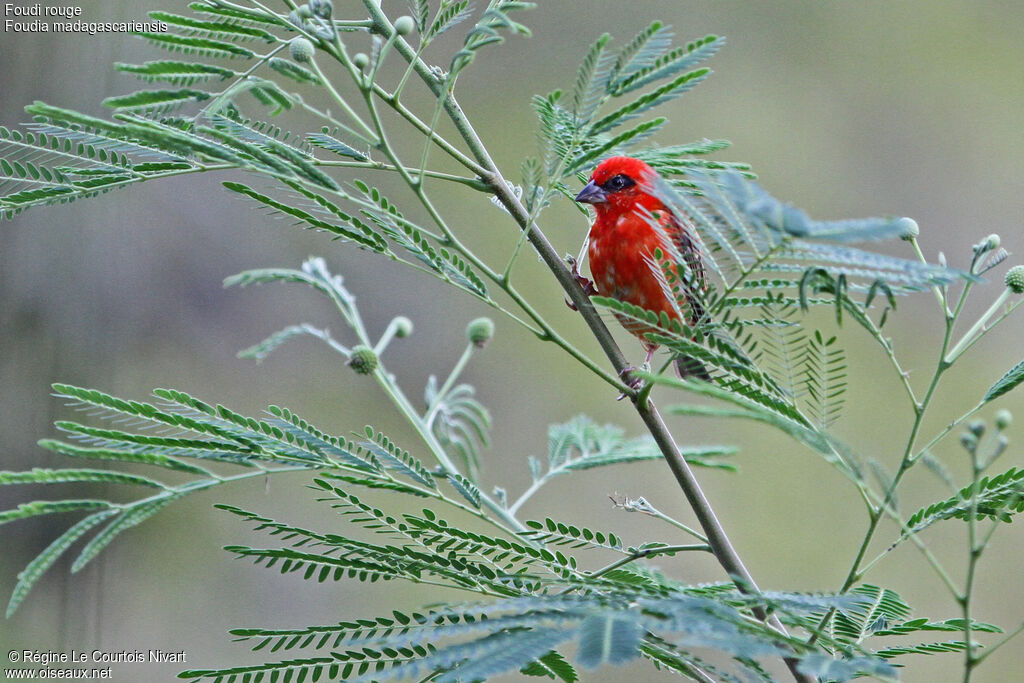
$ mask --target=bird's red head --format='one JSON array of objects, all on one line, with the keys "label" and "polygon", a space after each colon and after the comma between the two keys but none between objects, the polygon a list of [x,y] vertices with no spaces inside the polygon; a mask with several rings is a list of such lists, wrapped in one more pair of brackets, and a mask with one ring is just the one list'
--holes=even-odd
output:
[{"label": "bird's red head", "polygon": [[658,208],[662,203],[652,195],[653,182],[657,175],[656,171],[643,161],[632,157],[619,156],[606,159],[594,171],[589,182],[577,196],[575,201],[593,204],[599,214],[609,213],[616,214],[634,210],[639,205],[651,210]]}]

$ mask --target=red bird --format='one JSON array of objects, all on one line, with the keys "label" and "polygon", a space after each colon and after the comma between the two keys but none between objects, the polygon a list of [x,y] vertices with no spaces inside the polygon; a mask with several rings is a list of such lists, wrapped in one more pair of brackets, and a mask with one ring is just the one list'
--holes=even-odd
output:
[{"label": "red bird", "polygon": [[[656,195],[656,186],[662,181],[654,169],[639,159],[620,156],[607,159],[595,168],[589,182],[576,197],[575,201],[594,205],[597,216],[588,235],[590,267],[598,293],[685,322],[693,328],[705,313],[695,297],[684,292],[706,288],[706,277],[701,256],[700,238],[690,224],[674,214]],[[688,277],[678,302],[668,286],[662,270],[662,264],[685,263]],[[639,337],[647,352],[645,363],[649,363],[657,346],[643,336],[656,329],[617,314],[620,323],[630,332]],[[680,375],[710,379],[706,369],[695,359],[680,357],[675,362]],[[656,248],[664,255],[660,263],[654,257]]]}]

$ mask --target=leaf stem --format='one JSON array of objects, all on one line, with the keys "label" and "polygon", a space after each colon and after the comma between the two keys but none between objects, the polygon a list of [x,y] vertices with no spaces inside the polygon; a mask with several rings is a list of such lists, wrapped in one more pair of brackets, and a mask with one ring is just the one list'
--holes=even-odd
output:
[{"label": "leaf stem", "polygon": [[[373,161],[365,161],[319,160],[315,163],[319,166],[330,167],[351,168],[397,172],[398,170],[394,165],[386,163]],[[425,170],[423,176],[446,181],[461,184],[479,191],[489,191],[488,187],[476,178],[429,170]]]},{"label": "leaf stem", "polygon": [[951,431],[978,412],[985,404],[985,402],[979,402],[978,404],[946,426],[943,430],[916,453],[910,460],[911,464],[915,463],[922,457],[938,442],[950,433]]},{"label": "leaf stem", "polygon": [[[471,357],[476,346],[471,341],[466,347],[456,364],[439,390],[433,402],[429,407],[423,418],[423,422],[431,429],[434,420],[440,407],[444,402],[445,397],[451,389]],[[510,509],[510,513],[514,514],[514,510]]]},{"label": "leaf stem", "polygon": [[1007,287],[988,309],[964,335],[958,344],[948,353],[946,361],[950,364],[957,359],[1024,302],[1024,298],[1020,299],[988,325],[989,320],[1007,300],[1011,291]]},{"label": "leaf stem", "polygon": [[984,660],[1012,639],[1024,632],[1024,622],[995,644],[988,648],[976,657],[975,661],[977,665],[984,661]]},{"label": "leaf stem", "polygon": [[[931,289],[935,294],[937,300],[941,310],[948,317],[951,315],[943,288],[938,285],[933,285]],[[925,257],[915,236],[910,236],[908,239],[920,262],[926,266],[928,262]]]},{"label": "leaf stem", "polygon": [[687,552],[691,551],[712,552],[711,546],[704,544],[691,544],[685,545],[663,546],[638,550],[610,564],[587,575],[587,577],[592,579],[601,577],[614,570],[638,560],[654,556],[668,554],[673,554],[677,552]]},{"label": "leaf stem", "polygon": [[654,517],[661,520],[691,536],[703,542],[704,544],[708,544],[708,539],[702,534],[657,509],[653,509],[649,514]]},{"label": "leaf stem", "polygon": [[[845,594],[862,577],[865,570],[861,565],[882,519],[889,510],[897,489],[903,476],[916,462],[919,457],[914,457],[915,444],[922,425],[924,416],[934,396],[942,376],[951,365],[945,361],[957,315],[948,309],[945,296],[936,285],[934,289],[945,314],[945,330],[939,354],[939,360],[928,386],[921,400],[914,404],[914,419],[899,466],[884,494],[881,503],[870,510],[868,527],[857,551],[848,573],[838,593]],[[808,645],[814,643],[835,614],[834,607],[827,612],[807,640]],[[916,536],[911,536],[920,549],[921,548],[937,570],[941,567]],[[956,595],[956,589],[952,585],[947,574],[943,571],[936,571]],[[923,262],[924,258],[916,240],[910,240]],[[959,311],[964,301],[965,292],[961,295]]]},{"label": "leaf stem", "polygon": [[[310,58],[309,62],[329,93],[335,101],[362,130],[365,135],[365,141],[374,146],[380,144],[378,139],[374,131],[352,108],[336,89],[331,82],[324,74],[317,62],[315,56]],[[347,62],[342,49],[339,56],[343,64]],[[352,72],[356,70],[350,64],[346,64]]]}]

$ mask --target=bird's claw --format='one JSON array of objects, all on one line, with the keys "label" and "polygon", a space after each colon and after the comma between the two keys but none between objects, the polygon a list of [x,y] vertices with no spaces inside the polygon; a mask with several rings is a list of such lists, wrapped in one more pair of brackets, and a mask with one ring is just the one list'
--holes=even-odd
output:
[{"label": "bird's claw", "polygon": [[[597,290],[592,280],[582,275],[578,269],[578,263],[574,257],[568,256],[566,260],[571,269],[571,273],[576,282],[578,283],[588,297],[594,294],[597,294]],[[567,298],[564,303],[571,309],[577,312],[578,308],[572,301]]]},{"label": "bird's claw", "polygon": [[[635,375],[636,371],[647,369],[645,363],[645,367],[640,368],[633,366],[628,366],[619,372],[619,376],[626,384],[629,389],[633,391],[638,391],[643,387],[645,383],[643,379]],[[622,392],[615,400],[620,401],[628,395],[627,392]]]}]

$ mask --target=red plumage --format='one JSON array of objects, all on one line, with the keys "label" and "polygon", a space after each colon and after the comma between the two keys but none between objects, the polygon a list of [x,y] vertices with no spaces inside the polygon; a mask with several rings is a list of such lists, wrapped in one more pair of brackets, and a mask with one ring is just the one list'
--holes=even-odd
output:
[{"label": "red plumage", "polygon": [[[656,187],[660,179],[656,171],[643,161],[629,157],[613,157],[604,161],[595,169],[588,184],[575,199],[594,205],[597,216],[590,230],[588,255],[595,286],[599,294],[620,300],[695,326],[703,312],[695,297],[682,294],[679,301],[667,288],[661,265],[679,259],[687,265],[689,290],[704,288],[705,276],[700,254],[699,237],[692,227],[669,209],[656,194]],[[617,314],[618,319],[628,331],[640,338],[648,352],[647,361],[657,346],[642,336],[654,329]],[[696,369],[689,360],[686,365],[678,364],[683,374],[707,376],[703,368]],[[662,254],[662,262],[655,261],[655,252],[659,248]]]}]

